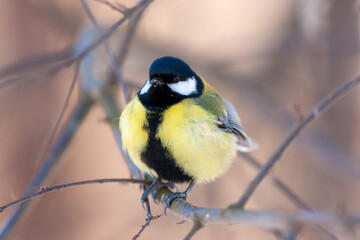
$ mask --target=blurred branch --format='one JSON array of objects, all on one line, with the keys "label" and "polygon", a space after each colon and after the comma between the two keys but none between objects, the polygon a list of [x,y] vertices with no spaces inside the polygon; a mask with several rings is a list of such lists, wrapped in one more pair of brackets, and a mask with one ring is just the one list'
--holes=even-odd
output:
[{"label": "blurred branch", "polygon": [[0,69],[0,78],[3,78],[9,75],[16,74],[23,72],[46,65],[53,64],[53,63],[61,61],[69,57],[71,57],[72,53],[72,49],[71,48],[67,48],[57,52],[35,56],[25,59],[21,60],[2,69]]},{"label": "blurred branch", "polygon": [[0,206],[0,212],[2,212],[6,210],[6,209],[10,207],[21,203],[49,192],[61,190],[77,186],[93,184],[114,183],[130,183],[145,184],[149,184],[149,182],[145,180],[133,179],[110,178],[105,178],[103,179],[96,179],[77,182],[76,182],[48,187],[35,187],[34,189],[39,191],[30,194],[24,197],[6,204],[2,206]]},{"label": "blurred branch", "polygon": [[289,230],[289,231],[283,234],[283,240],[295,240],[298,235],[298,233],[292,230]]},{"label": "blurred branch", "polygon": [[146,7],[153,0],[142,0],[137,4],[133,7],[129,9],[123,17],[115,23],[109,28],[107,29],[93,41],[88,45],[79,53],[65,60],[60,63],[56,64],[42,70],[37,71],[11,78],[6,79],[0,82],[0,88],[8,86],[8,85],[44,76],[51,74],[55,74],[59,71],[66,67],[71,65],[75,62],[84,58],[87,54],[100,45],[103,41],[111,36],[117,28],[121,25],[130,17],[138,11]]},{"label": "blurred branch", "polygon": [[204,227],[200,221],[201,220],[195,220],[193,226],[187,235],[185,236],[184,240],[190,240],[200,229]]},{"label": "blurred branch", "polygon": [[[50,154],[41,167],[38,173],[32,181],[30,186],[27,190],[24,195],[30,195],[33,191],[34,188],[41,185],[55,165],[59,160],[61,156],[67,148],[72,138],[78,129],[80,125],[89,111],[94,102],[90,98],[86,98],[79,102],[66,126],[64,131],[59,138],[59,139],[53,148]],[[0,240],[5,239],[21,217],[29,205],[29,201],[23,204],[5,220],[0,229]]]},{"label": "blurred branch", "polygon": [[126,6],[120,5],[118,2],[119,6],[120,7],[116,6],[110,2],[109,1],[99,0],[94,0],[94,1],[101,3],[110,7],[110,8],[123,14],[126,14],[126,11],[129,9],[125,7]]},{"label": "blurred branch", "polygon": [[[120,86],[122,87],[124,96],[126,102],[129,101],[129,97],[127,88],[123,78],[123,76],[120,70],[117,62],[115,57],[110,50],[109,45],[106,40],[104,40],[103,45],[107,55],[108,55],[111,65],[114,74]],[[101,33],[101,29],[93,14],[89,5],[87,1],[85,0],[81,0],[81,2],[85,11],[87,15],[91,21],[97,32]]]},{"label": "blurred branch", "polygon": [[125,61],[125,57],[126,57],[130,48],[130,45],[134,36],[136,29],[141,18],[145,9],[144,7],[143,9],[137,12],[133,17],[129,19],[129,23],[126,32],[127,30],[124,41],[123,46],[120,50],[118,55],[117,58],[119,66],[122,67]]},{"label": "blurred branch", "polygon": [[[300,209],[308,211],[312,211],[312,209],[294,192],[282,181],[269,171],[269,175],[272,181],[277,188],[296,206]],[[244,160],[252,166],[259,170],[261,169],[262,165],[254,158],[250,155],[250,154],[242,152],[237,153],[240,154]],[[330,238],[334,240],[338,240],[338,239],[334,234],[330,232],[326,229],[319,225],[317,227]]]},{"label": "blurred branch", "polygon": [[[276,187],[297,207],[301,209],[310,211],[311,210],[309,206],[294,192],[282,181],[269,171],[269,176]],[[260,170],[262,166],[256,159],[249,154],[242,152],[237,153],[249,164],[258,170]]]},{"label": "blurred branch", "polygon": [[288,134],[280,145],[266,163],[260,170],[253,180],[252,180],[239,200],[230,207],[238,208],[242,209],[252,195],[255,190],[263,179],[269,172],[269,171],[280,158],[285,150],[296,137],[315,119],[320,116],[323,111],[337,100],[342,96],[349,92],[349,91],[360,83],[360,75],[358,75],[351,80],[338,88],[333,92],[328,95],[307,115],[303,120],[299,122],[290,130]]},{"label": "blurred branch", "polygon": [[50,144],[53,140],[62,120],[69,103],[72,94],[75,86],[76,81],[78,76],[80,63],[78,62],[77,61],[75,67],[74,72],[74,76],[69,88],[69,89],[62,108],[56,121],[50,132],[45,138],[40,148],[40,152],[36,160],[36,165],[40,166],[44,158],[44,156],[47,151]]},{"label": "blurred branch", "polygon": [[101,91],[101,94],[98,96],[98,100],[102,105],[104,109],[107,116],[107,119],[111,119],[109,123],[112,129],[115,138],[118,144],[120,150],[129,168],[131,173],[135,178],[140,179],[142,178],[141,173],[133,163],[130,159],[128,155],[123,149],[124,149],[122,145],[121,134],[118,127],[117,122],[112,121],[112,119],[118,119],[120,115],[120,114],[116,99],[107,91]]}]

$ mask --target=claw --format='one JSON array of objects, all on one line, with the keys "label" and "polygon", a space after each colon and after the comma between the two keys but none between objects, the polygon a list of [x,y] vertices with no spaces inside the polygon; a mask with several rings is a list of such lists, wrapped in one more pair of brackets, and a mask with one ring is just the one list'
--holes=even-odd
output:
[{"label": "claw", "polygon": [[152,192],[152,197],[155,204],[158,204],[157,197],[156,199],[157,192],[157,188],[155,188]]},{"label": "claw", "polygon": [[155,203],[157,204],[158,202],[156,197],[157,193],[157,190],[162,187],[167,187],[176,191],[178,191],[178,189],[175,184],[171,183],[165,183],[159,180],[157,183],[157,184],[154,188],[152,192],[152,196]]},{"label": "claw", "polygon": [[141,198],[141,204],[144,209],[146,209],[145,206],[146,201],[148,201],[148,200],[147,196],[143,196],[145,195],[145,192],[144,192]]},{"label": "claw", "polygon": [[172,183],[166,183],[165,186],[169,187],[171,189],[176,191],[177,193],[178,191],[178,189],[176,185]]},{"label": "claw", "polygon": [[164,212],[166,216],[166,212],[173,200],[177,199],[178,198],[182,198],[180,199],[186,200],[189,194],[189,193],[185,191],[186,192],[176,192],[168,195],[165,200],[165,207]]},{"label": "claw", "polygon": [[176,192],[168,195],[165,200],[165,207],[164,211],[165,215],[167,210],[170,206],[171,202],[177,198],[182,198],[180,199],[186,200],[189,194],[195,183],[193,180],[192,180],[187,188],[184,192]]}]

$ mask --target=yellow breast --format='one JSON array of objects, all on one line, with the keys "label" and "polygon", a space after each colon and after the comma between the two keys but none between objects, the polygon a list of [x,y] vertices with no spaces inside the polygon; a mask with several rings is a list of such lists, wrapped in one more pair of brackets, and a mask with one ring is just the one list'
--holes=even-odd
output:
[{"label": "yellow breast", "polygon": [[152,175],[156,176],[156,173],[145,165],[141,160],[141,154],[145,148],[148,140],[148,133],[145,129],[147,126],[146,114],[146,110],[140,102],[137,96],[125,107],[120,117],[119,127],[122,135],[122,139],[124,150],[128,152],[130,158],[139,169],[143,171]]},{"label": "yellow breast", "polygon": [[193,99],[187,99],[167,109],[163,116],[163,120],[158,129],[157,136],[165,147],[172,153],[179,167],[198,182],[207,182],[212,180],[226,171],[229,167],[236,152],[236,137],[232,134],[223,131],[216,126],[216,117],[194,103]]}]

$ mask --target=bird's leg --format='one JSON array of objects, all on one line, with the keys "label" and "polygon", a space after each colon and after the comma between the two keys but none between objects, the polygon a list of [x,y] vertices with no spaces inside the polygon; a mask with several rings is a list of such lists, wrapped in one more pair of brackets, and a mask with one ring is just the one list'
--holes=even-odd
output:
[{"label": "bird's leg", "polygon": [[145,189],[145,190],[142,195],[141,199],[141,203],[144,209],[145,209],[145,208],[144,204],[145,206],[146,201],[148,201],[148,197],[154,188],[158,183],[159,182],[159,178],[155,178],[149,187]]},{"label": "bird's leg", "polygon": [[165,205],[165,215],[166,213],[167,208],[169,208],[172,201],[177,198],[181,198],[185,200],[186,200],[191,190],[195,184],[195,181],[193,180],[191,180],[190,184],[184,192],[176,192],[168,195],[165,200],[166,204]]}]

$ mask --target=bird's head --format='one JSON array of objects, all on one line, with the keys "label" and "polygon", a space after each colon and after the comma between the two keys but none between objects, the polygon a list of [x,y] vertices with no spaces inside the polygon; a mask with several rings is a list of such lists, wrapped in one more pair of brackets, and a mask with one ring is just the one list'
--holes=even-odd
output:
[{"label": "bird's head", "polygon": [[144,85],[138,93],[138,96],[143,105],[150,110],[158,110],[160,111],[187,98],[199,97],[202,93],[204,88],[204,84],[199,76],[183,61],[177,58],[171,57],[163,57],[154,61],[151,65],[149,71],[149,77]]}]

